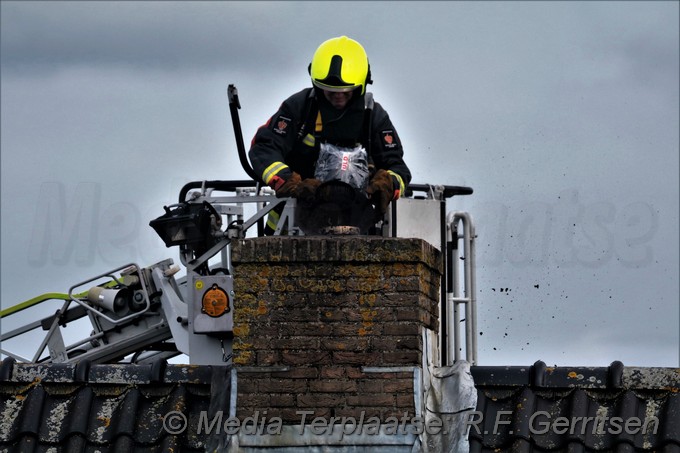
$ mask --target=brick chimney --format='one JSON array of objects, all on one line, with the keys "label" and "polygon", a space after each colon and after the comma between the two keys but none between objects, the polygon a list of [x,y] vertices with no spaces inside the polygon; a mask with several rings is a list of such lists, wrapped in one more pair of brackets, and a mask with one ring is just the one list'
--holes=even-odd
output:
[{"label": "brick chimney", "polygon": [[311,417],[371,417],[414,416],[416,410],[416,374],[422,369],[425,339],[438,331],[438,302],[442,269],[440,252],[424,240],[361,236],[357,237],[308,236],[304,237],[265,237],[234,241],[231,259],[235,273],[234,363],[238,371],[236,415],[241,419],[266,411],[267,417],[279,417],[287,424],[301,423],[302,410]]}]

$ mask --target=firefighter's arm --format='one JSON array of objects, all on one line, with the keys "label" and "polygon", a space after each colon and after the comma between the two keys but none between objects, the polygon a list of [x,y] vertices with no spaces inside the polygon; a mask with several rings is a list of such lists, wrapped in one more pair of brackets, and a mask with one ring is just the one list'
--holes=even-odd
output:
[{"label": "firefighter's arm", "polygon": [[[250,161],[255,171],[260,177],[261,181],[276,191],[278,196],[290,196],[278,193],[282,190],[289,191],[295,182],[294,173],[285,162],[294,145],[295,136],[293,116],[284,102],[279,110],[262,126],[258,129],[251,143],[249,154]],[[289,181],[288,187],[283,186]]]},{"label": "firefighter's arm", "polygon": [[374,203],[383,213],[390,201],[398,199],[405,191],[411,178],[411,174],[403,159],[403,150],[400,139],[387,113],[376,103],[374,109],[373,127],[371,132],[373,145],[372,156],[376,171],[369,184],[367,192],[372,199],[377,198]]}]

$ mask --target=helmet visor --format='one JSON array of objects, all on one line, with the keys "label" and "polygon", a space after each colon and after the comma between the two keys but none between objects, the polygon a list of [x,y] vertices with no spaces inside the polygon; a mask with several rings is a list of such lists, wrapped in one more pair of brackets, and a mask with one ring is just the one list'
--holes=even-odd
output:
[{"label": "helmet visor", "polygon": [[361,85],[342,85],[323,83],[326,81],[321,81],[313,78],[313,83],[316,87],[326,91],[335,92],[350,92],[356,89],[361,87]]}]

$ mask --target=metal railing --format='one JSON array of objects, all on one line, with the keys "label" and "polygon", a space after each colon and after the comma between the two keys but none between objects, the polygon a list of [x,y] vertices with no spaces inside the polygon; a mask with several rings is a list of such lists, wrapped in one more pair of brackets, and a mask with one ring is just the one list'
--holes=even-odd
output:
[{"label": "metal railing", "polygon": [[[477,308],[476,304],[475,239],[476,235],[470,215],[465,212],[450,212],[447,217],[447,243],[446,284],[446,298],[443,312],[445,325],[443,331],[443,347],[444,365],[450,365],[462,358],[473,365],[477,365]],[[461,310],[465,315],[461,319]],[[461,356],[464,349],[465,356]],[[460,338],[464,333],[464,339]]]}]

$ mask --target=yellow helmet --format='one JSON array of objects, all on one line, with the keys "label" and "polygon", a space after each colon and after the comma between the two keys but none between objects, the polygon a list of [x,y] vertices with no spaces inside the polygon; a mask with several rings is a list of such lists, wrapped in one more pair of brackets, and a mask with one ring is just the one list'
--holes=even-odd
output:
[{"label": "yellow helmet", "polygon": [[365,94],[367,84],[371,83],[370,76],[370,68],[367,55],[363,47],[356,41],[345,36],[328,39],[318,47],[309,66],[309,71],[313,85],[324,90],[338,92],[346,92],[361,88],[361,95]]}]

